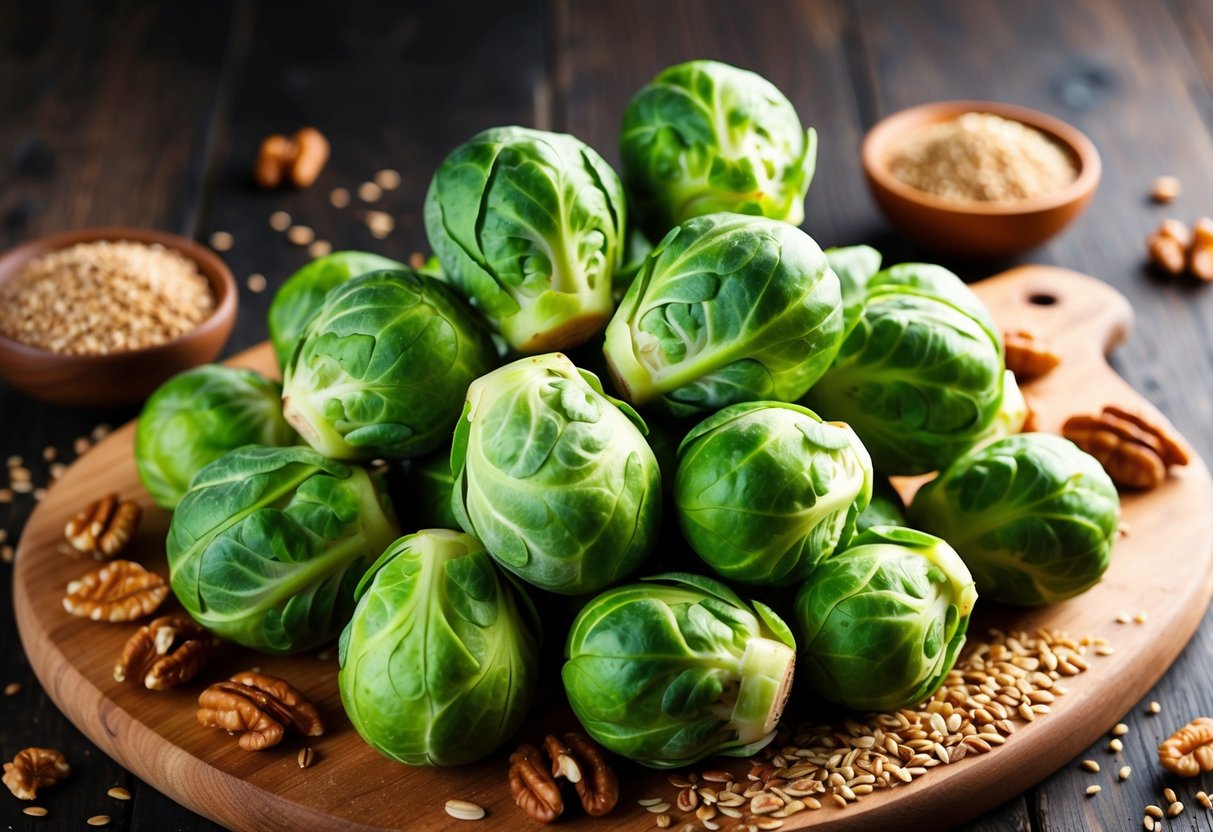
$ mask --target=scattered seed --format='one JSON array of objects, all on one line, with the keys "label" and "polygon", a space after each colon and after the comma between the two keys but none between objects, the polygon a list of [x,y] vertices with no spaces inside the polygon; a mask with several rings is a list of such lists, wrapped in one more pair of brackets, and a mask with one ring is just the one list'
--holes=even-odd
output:
[{"label": "scattered seed", "polygon": [[836,793],[831,795],[831,798],[836,806],[839,808],[846,808],[848,804],[845,798],[840,795]]},{"label": "scattered seed", "polygon": [[637,801],[638,805],[646,808],[652,806],[656,805],[662,802],[662,798],[656,797],[652,798],[641,799]]},{"label": "scattered seed", "polygon": [[1094,760],[1088,759],[1081,763],[1082,768],[1093,773],[1098,773],[1100,770],[1100,764]]},{"label": "scattered seed", "polygon": [[1146,815],[1157,819],[1160,819],[1164,817],[1164,812],[1159,806],[1152,804],[1145,806],[1145,811]]},{"label": "scattered seed", "polygon": [[283,232],[287,231],[292,225],[292,218],[287,212],[279,210],[272,213],[269,218],[269,223],[272,229],[276,231]]},{"label": "scattered seed", "polygon": [[21,683],[17,682],[10,682],[4,687],[3,691],[4,695],[9,697],[17,695],[22,689]]},{"label": "scattered seed", "polygon": [[1147,708],[1148,714],[1155,715],[1161,712],[1161,705],[1156,701],[1151,701]]},{"label": "scattered seed", "polygon": [[11,483],[11,488],[13,492],[20,494],[27,494],[33,492],[33,486],[31,482],[21,481],[23,482],[15,482]]},{"label": "scattered seed", "polygon": [[1114,648],[1108,645],[1100,645],[1094,648],[1095,655],[1108,656],[1114,654]]},{"label": "scattered seed", "polygon": [[396,171],[392,169],[384,169],[375,174],[374,181],[383,191],[389,191],[394,190],[400,186],[401,182],[401,175]]},{"label": "scattered seed", "polygon": [[46,446],[43,451],[43,458],[45,462],[50,462],[56,459],[57,453],[57,449],[53,446]]},{"label": "scattered seed", "polygon": [[474,803],[468,801],[456,799],[447,800],[444,807],[447,814],[456,819],[463,820],[479,820],[485,817],[485,812],[484,808]]},{"label": "scattered seed", "polygon": [[1108,749],[1114,753],[1120,753],[1123,749],[1123,743],[1119,738],[1114,738],[1109,742]]},{"label": "scattered seed", "polygon": [[655,820],[656,826],[663,829],[669,827],[671,823],[671,817],[667,814],[659,814]]},{"label": "scattered seed", "polygon": [[106,815],[96,815],[87,819],[86,823],[91,826],[97,827],[110,825],[112,819]]},{"label": "scattered seed", "polygon": [[114,787],[108,790],[107,795],[115,800],[126,801],[131,799],[131,795],[129,791],[122,787]]},{"label": "scattered seed", "polygon": [[1127,765],[1121,767],[1118,771],[1118,776],[1119,780],[1124,781],[1130,778],[1131,771],[1131,767]]},{"label": "scattered seed", "polygon": [[1163,795],[1164,799],[1168,804],[1172,803],[1177,802],[1177,796],[1173,789],[1169,788],[1164,788]]},{"label": "scattered seed", "polygon": [[1166,813],[1169,818],[1174,818],[1183,812],[1184,808],[1182,802],[1174,801],[1169,806]]},{"label": "scattered seed", "polygon": [[325,240],[316,240],[309,245],[307,250],[310,258],[317,259],[326,256],[332,252],[332,244]]},{"label": "scattered seed", "polygon": [[73,449],[76,456],[82,456],[90,449],[91,444],[88,438],[84,437],[79,437],[74,440]]},{"label": "scattered seed", "polygon": [[1101,792],[1101,786],[1097,785],[1088,786],[1085,792],[1087,796],[1093,796]]},{"label": "scattered seed", "polygon": [[35,501],[38,502],[42,501],[45,497],[47,493],[47,488],[37,488],[32,492],[32,496]]},{"label": "scattered seed", "polygon": [[1111,731],[1112,735],[1118,737],[1126,735],[1129,731],[1129,727],[1124,723],[1117,723]]},{"label": "scattered seed", "polygon": [[1149,616],[1147,610],[1140,610],[1134,617],[1134,621],[1139,624],[1145,623]]},{"label": "scattered seed", "polygon": [[753,824],[757,829],[764,830],[773,830],[781,828],[784,824],[784,820],[776,818],[763,818],[765,819],[758,820]]},{"label": "scattered seed", "polygon": [[210,245],[212,249],[222,252],[230,250],[233,247],[234,241],[233,235],[225,231],[215,231],[210,238]]},{"label": "scattered seed", "polygon": [[1117,614],[1115,621],[1118,623],[1125,624],[1131,622],[1131,616],[1128,612],[1122,611]]},{"label": "scattered seed", "polygon": [[377,239],[383,239],[390,235],[395,227],[395,221],[391,214],[381,211],[368,211],[366,215],[366,223],[373,236]]},{"label": "scattered seed", "polygon": [[410,267],[416,270],[424,268],[427,258],[421,251],[415,251],[410,254],[407,262]]},{"label": "scattered seed", "polygon": [[1149,815],[1143,816],[1143,826],[1146,832],[1155,832],[1155,819]]},{"label": "scattered seed", "polygon": [[1151,188],[1151,197],[1153,201],[1162,204],[1172,203],[1182,192],[1182,184],[1176,176],[1164,175],[1154,179]]},{"label": "scattered seed", "polygon": [[733,775],[727,772],[718,770],[709,770],[701,773],[701,777],[704,781],[718,783],[731,783],[734,779]]},{"label": "scattered seed", "polygon": [[10,565],[15,560],[15,550],[13,546],[8,544],[0,545],[0,561]]},{"label": "scattered seed", "polygon": [[1208,809],[1213,808],[1213,801],[1205,791],[1201,790],[1195,794],[1195,798],[1197,801],[1203,808]]},{"label": "scattered seed", "polygon": [[350,194],[348,189],[339,187],[332,190],[329,196],[332,206],[339,209],[347,207],[350,202]]},{"label": "scattered seed", "polygon": [[381,187],[373,182],[364,182],[358,186],[357,193],[358,197],[364,202],[369,203],[377,202],[382,197],[382,191]]},{"label": "scattered seed", "polygon": [[14,493],[11,489],[5,488],[0,488],[0,503],[8,504],[12,502],[14,498]]},{"label": "scattered seed", "polygon": [[313,749],[310,747],[305,747],[299,750],[297,758],[297,763],[300,769],[307,768],[312,765],[315,755]]},{"label": "scattered seed", "polygon": [[307,246],[313,242],[315,238],[315,233],[312,228],[304,225],[293,225],[287,232],[287,238],[289,242],[297,246]]},{"label": "scattered seed", "polygon": [[247,279],[246,284],[249,290],[254,293],[261,293],[266,290],[268,283],[264,275],[257,273],[253,273]]},{"label": "scattered seed", "polygon": [[15,482],[30,482],[32,478],[30,470],[23,466],[19,465],[10,467],[9,472],[10,479]]},{"label": "scattered seed", "polygon": [[28,806],[23,809],[23,813],[28,816],[37,817],[44,817],[48,815],[48,811],[46,808],[39,806]]},{"label": "scattered seed", "polygon": [[6,460],[6,467],[10,468],[15,468],[23,465],[24,463],[23,457],[19,455],[11,455]]}]

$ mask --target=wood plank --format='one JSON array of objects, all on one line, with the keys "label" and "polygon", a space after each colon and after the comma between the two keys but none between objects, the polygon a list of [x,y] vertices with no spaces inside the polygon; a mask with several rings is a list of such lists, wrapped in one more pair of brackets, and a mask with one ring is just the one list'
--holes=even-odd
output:
[{"label": "wood plank", "polygon": [[[1213,295],[1180,281],[1159,281],[1144,270],[1144,236],[1166,215],[1190,221],[1210,210],[1204,201],[1213,190],[1213,149],[1208,92],[1184,45],[1208,43],[1209,4],[1180,3],[1186,14],[1177,25],[1164,4],[1141,4],[1126,0],[1096,3],[1004,2],[978,0],[963,5],[935,2],[908,5],[855,2],[854,6],[880,115],[926,100],[974,97],[1009,101],[1041,109],[1074,123],[1094,140],[1104,158],[1104,180],[1091,206],[1070,230],[1022,260],[1057,263],[1099,276],[1125,293],[1143,325],[1112,359],[1119,372],[1164,411],[1206,457],[1213,449],[1213,435],[1206,430],[1213,410],[1213,365],[1209,354]],[[1124,754],[1111,755],[1102,739],[1029,796],[1038,829],[1139,828],[1142,806],[1160,802],[1166,780],[1156,762],[1156,742],[1195,715],[1213,713],[1213,697],[1207,685],[1191,683],[1213,675],[1213,619],[1208,619],[1170,674],[1149,695],[1163,702],[1165,718],[1146,716],[1141,702],[1125,718],[1131,729]],[[1151,179],[1166,172],[1179,175],[1186,194],[1173,206],[1158,207],[1147,200]],[[1076,765],[1084,756],[1098,760],[1104,770],[1091,776]],[[1117,784],[1114,771],[1127,762],[1135,769],[1128,783]],[[1081,796],[1089,783],[1100,783],[1104,790],[1092,801]],[[1206,813],[1191,819],[1201,829],[1213,828]],[[1197,52],[1208,79],[1209,53]]]},{"label": "wood plank", "polygon": [[[107,625],[71,617],[58,605],[64,581],[90,568],[57,552],[64,521],[100,483],[146,505],[145,519],[129,555],[164,574],[163,539],[169,516],[151,506],[135,475],[131,448],[133,425],[127,425],[74,466],[40,506],[22,540],[16,571],[19,630],[28,655],[57,703],[111,754],[176,798],[237,830],[274,828],[454,830],[463,826],[443,813],[442,802],[455,795],[486,806],[497,828],[524,830],[533,827],[513,806],[505,782],[504,749],[475,765],[444,769],[413,768],[392,763],[365,745],[342,716],[331,652],[269,657],[232,647],[197,682],[154,694],[111,679],[112,663],[134,625]],[[1060,629],[1077,635],[1107,632],[1114,609],[1145,606],[1153,613],[1149,621],[1110,632],[1118,658],[1091,657],[1091,671],[1065,679],[1069,692],[1053,703],[1051,713],[1019,726],[1003,748],[938,768],[910,786],[877,792],[842,811],[831,807],[790,817],[786,829],[938,828],[940,816],[960,820],[997,800],[1011,798],[1098,736],[1163,673],[1201,618],[1213,589],[1213,516],[1204,510],[1213,500],[1213,481],[1199,458],[1154,491],[1123,497],[1123,516],[1132,531],[1120,541],[1105,579],[1088,593],[1060,605],[1019,611],[980,605],[972,630],[979,635],[987,626]],[[1108,397],[1151,411],[1104,362],[1103,348],[1121,337],[1131,315],[1122,297],[1094,279],[1049,267],[1025,267],[975,287],[1002,325],[1032,329],[1055,342],[1066,357],[1055,371],[1030,385],[1042,429],[1054,432],[1075,409],[1089,409]],[[225,733],[201,729],[194,721],[194,699],[203,684],[253,664],[293,682],[318,705],[329,728],[324,737],[305,741],[318,753],[318,764],[302,772],[294,764],[299,738],[260,754],[242,752]],[[621,766],[622,799],[611,828],[638,831],[652,829],[653,817],[635,804],[638,797],[674,794],[662,772]],[[573,718],[561,704],[559,684],[547,684],[521,735],[536,736]],[[242,365],[271,369],[271,351],[264,345],[236,358]],[[1013,800],[1008,815],[985,820],[978,829],[1023,828]],[[1112,804],[1076,800],[1070,795],[1067,812],[1105,812]],[[567,829],[599,829],[595,820],[573,815],[561,824]],[[1051,306],[1035,305],[1030,299],[1045,292],[1057,298]],[[725,768],[745,772],[749,763],[721,761]]]}]

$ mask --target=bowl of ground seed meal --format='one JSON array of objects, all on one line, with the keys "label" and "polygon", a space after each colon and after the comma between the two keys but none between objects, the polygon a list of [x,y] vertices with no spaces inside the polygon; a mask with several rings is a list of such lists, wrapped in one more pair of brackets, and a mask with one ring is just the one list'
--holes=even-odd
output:
[{"label": "bowl of ground seed meal", "polygon": [[866,135],[861,156],[872,195],[891,224],[906,237],[940,253],[970,259],[1004,257],[1035,247],[1060,231],[1082,212],[1094,193],[1101,175],[1100,156],[1088,137],[1064,122],[1028,108],[983,101],[935,102],[903,110],[880,121]]},{"label": "bowl of ground seed meal", "polygon": [[34,397],[55,403],[79,406],[113,406],[140,402],[166,379],[186,369],[216,359],[236,320],[237,290],[229,268],[210,250],[179,235],[143,229],[102,228],[61,233],[31,241],[0,256],[0,374],[14,387]]}]

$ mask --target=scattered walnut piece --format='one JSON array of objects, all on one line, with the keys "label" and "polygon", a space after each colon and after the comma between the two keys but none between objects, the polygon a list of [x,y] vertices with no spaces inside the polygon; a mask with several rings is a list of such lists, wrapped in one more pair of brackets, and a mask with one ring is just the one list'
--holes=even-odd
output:
[{"label": "scattered walnut piece", "polygon": [[1154,179],[1151,189],[1151,197],[1156,203],[1167,204],[1172,202],[1182,194],[1182,183],[1176,176],[1164,175]]},{"label": "scattered walnut piece", "polygon": [[4,773],[2,780],[15,797],[22,800],[34,800],[38,789],[52,786],[67,777],[72,770],[61,752],[50,748],[32,747],[19,751],[11,762],[3,764]]},{"label": "scattered walnut piece", "polygon": [[1099,460],[1114,482],[1126,488],[1153,489],[1165,479],[1168,466],[1188,464],[1189,455],[1168,427],[1116,406],[1105,406],[1099,415],[1081,414],[1070,417],[1062,426],[1062,435]]},{"label": "scattered walnut piece", "polygon": [[63,602],[65,610],[71,614],[99,621],[119,622],[135,620],[153,613],[167,596],[169,589],[163,578],[132,561],[115,560],[68,584]]},{"label": "scattered walnut piece", "polygon": [[114,680],[121,682],[129,678],[136,678],[149,690],[163,690],[179,685],[195,677],[215,652],[219,642],[209,632],[188,617],[180,615],[170,615],[158,618],[140,628],[128,640],[113,671]]},{"label": "scattered walnut piece", "polygon": [[1177,731],[1159,746],[1159,760],[1163,767],[1179,776],[1194,777],[1204,772],[1213,772],[1213,719],[1201,716]]},{"label": "scattered walnut piece", "polygon": [[1176,275],[1183,273],[1186,262],[1187,250],[1191,242],[1191,234],[1186,225],[1175,219],[1169,218],[1163,220],[1155,231],[1151,233],[1147,239],[1147,251],[1151,262],[1169,274]]},{"label": "scattered walnut piece", "polygon": [[563,813],[564,807],[562,796],[554,778],[544,763],[542,752],[532,743],[523,743],[509,758],[508,783],[513,800],[527,816],[540,823],[551,823]]},{"label": "scattered walnut piece", "polygon": [[198,722],[206,727],[217,727],[240,735],[238,743],[243,750],[258,751],[271,747],[282,741],[287,726],[304,736],[318,736],[324,733],[323,724],[316,709],[298,690],[282,679],[253,671],[233,675],[230,680],[211,685],[199,697]]},{"label": "scattered walnut piece", "polygon": [[1006,368],[1012,371],[1018,381],[1022,382],[1041,377],[1051,371],[1060,363],[1061,359],[1048,342],[1037,337],[1034,333],[1023,330],[1005,332],[1004,339]]},{"label": "scattered walnut piece", "polygon": [[65,535],[68,542],[76,551],[90,555],[99,560],[110,560],[122,552],[129,543],[138,527],[141,517],[141,510],[138,504],[130,500],[120,500],[118,493],[111,493],[89,504],[66,524]]},{"label": "scattered walnut piece", "polygon": [[582,773],[581,780],[575,783],[576,791],[586,812],[592,816],[599,817],[607,814],[617,805],[619,794],[619,785],[616,775],[607,762],[601,749],[584,735],[576,733],[567,733],[564,738],[567,745],[572,751]]},{"label": "scattered walnut piece", "polygon": [[270,135],[262,141],[254,168],[254,179],[260,187],[268,189],[277,188],[286,181],[300,188],[307,188],[316,181],[328,160],[330,153],[330,145],[326,137],[315,128],[305,127],[289,138],[280,134]]}]

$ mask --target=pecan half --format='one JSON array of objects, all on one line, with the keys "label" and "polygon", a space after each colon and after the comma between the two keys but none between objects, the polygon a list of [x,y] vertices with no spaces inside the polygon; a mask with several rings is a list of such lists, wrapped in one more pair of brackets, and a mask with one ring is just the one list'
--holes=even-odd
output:
[{"label": "pecan half", "polygon": [[1213,719],[1201,716],[1177,731],[1160,745],[1158,750],[1160,762],[1164,768],[1178,775],[1186,777],[1194,777],[1204,772],[1213,772]]},{"label": "pecan half", "polygon": [[71,614],[99,621],[119,622],[135,620],[154,612],[167,596],[169,589],[163,578],[132,561],[115,560],[68,584],[63,602],[65,610]]},{"label": "pecan half", "polygon": [[577,733],[568,733],[563,737],[578,763],[582,776],[580,781],[575,783],[576,791],[583,806],[587,813],[596,817],[605,815],[611,811],[617,803],[619,795],[619,786],[617,777],[607,762],[600,748],[585,736]]},{"label": "pecan half", "polygon": [[90,555],[99,560],[109,560],[117,556],[129,544],[141,520],[141,510],[138,504],[130,500],[120,500],[118,493],[112,493],[89,504],[66,524],[65,536],[72,549]]},{"label": "pecan half", "polygon": [[4,764],[2,781],[16,798],[23,800],[35,800],[37,790],[51,786],[66,778],[71,773],[71,768],[61,752],[50,748],[32,747],[18,752],[12,762]]},{"label": "pecan half", "polygon": [[241,748],[250,751],[263,750],[280,743],[288,726],[303,736],[318,736],[324,733],[323,725],[316,708],[297,690],[283,679],[251,671],[235,674],[229,681],[212,684],[199,697],[198,721],[205,727],[217,727],[240,735],[238,742]]},{"label": "pecan half", "polygon": [[1138,414],[1113,406],[1106,406],[1099,415],[1083,414],[1070,417],[1062,426],[1062,435],[1096,458],[1103,466],[1113,481],[1119,485],[1130,488],[1147,489],[1155,487],[1165,480],[1168,465],[1185,465],[1189,460],[1189,454],[1166,426],[1152,422]]},{"label": "pecan half", "polygon": [[219,642],[206,630],[186,616],[171,615],[158,618],[140,628],[128,640],[113,671],[114,680],[120,682],[132,677],[140,679],[147,689],[162,690],[177,686],[195,677],[214,653]]},{"label": "pecan half", "polygon": [[1061,362],[1061,357],[1052,349],[1050,344],[1025,330],[1007,331],[1004,335],[1004,345],[1006,368],[1012,371],[1018,381],[1026,381],[1041,377],[1055,368]]},{"label": "pecan half", "polygon": [[509,758],[508,782],[512,797],[521,810],[534,820],[544,824],[552,822],[563,813],[564,806],[558,785],[544,763],[542,752],[531,743],[523,743]]}]

